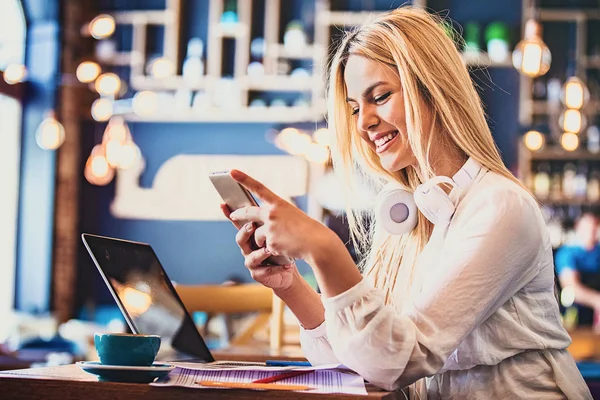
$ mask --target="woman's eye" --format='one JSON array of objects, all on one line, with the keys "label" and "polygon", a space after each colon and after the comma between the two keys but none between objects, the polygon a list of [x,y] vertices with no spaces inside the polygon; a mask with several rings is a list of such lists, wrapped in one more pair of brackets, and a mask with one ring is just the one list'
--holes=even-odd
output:
[{"label": "woman's eye", "polygon": [[353,110],[352,108],[352,112],[351,115],[355,115],[358,114],[359,110],[358,108],[354,108]]},{"label": "woman's eye", "polygon": [[391,92],[387,92],[387,93],[375,98],[374,101],[374,102],[379,104],[388,99],[391,94]]}]

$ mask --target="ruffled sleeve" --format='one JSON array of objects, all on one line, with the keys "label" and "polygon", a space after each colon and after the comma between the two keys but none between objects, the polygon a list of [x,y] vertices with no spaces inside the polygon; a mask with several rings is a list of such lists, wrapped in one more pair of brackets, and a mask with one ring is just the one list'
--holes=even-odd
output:
[{"label": "ruffled sleeve", "polygon": [[339,364],[339,361],[334,354],[327,337],[326,328],[326,322],[324,322],[314,329],[308,330],[301,327],[300,332],[300,341],[304,356],[305,356],[312,365],[333,364]]}]

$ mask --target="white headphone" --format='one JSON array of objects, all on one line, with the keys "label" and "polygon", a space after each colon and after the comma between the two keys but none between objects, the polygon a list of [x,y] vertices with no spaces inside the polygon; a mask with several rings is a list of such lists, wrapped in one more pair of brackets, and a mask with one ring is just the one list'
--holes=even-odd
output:
[{"label": "white headphone", "polygon": [[413,230],[417,223],[417,208],[428,220],[434,224],[449,222],[456,209],[455,201],[438,185],[445,182],[464,191],[474,181],[482,168],[480,164],[470,157],[459,171],[451,178],[444,176],[437,176],[418,186],[413,194],[398,187],[397,183],[393,182],[385,185],[379,194],[376,207],[376,218],[386,231],[395,235],[405,234]]}]

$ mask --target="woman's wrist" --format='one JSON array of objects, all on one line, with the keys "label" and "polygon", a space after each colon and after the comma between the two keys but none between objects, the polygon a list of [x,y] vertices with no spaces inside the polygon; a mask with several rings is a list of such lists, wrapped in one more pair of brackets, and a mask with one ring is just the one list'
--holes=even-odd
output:
[{"label": "woman's wrist", "polygon": [[319,295],[297,271],[294,274],[294,279],[292,283],[288,288],[282,289],[274,290],[274,294],[280,298],[289,308],[294,314],[302,325],[307,329],[312,329],[321,325],[324,320],[324,309]]},{"label": "woman's wrist", "polygon": [[305,259],[313,269],[315,276],[322,294],[324,298],[332,297],[341,293],[349,289],[362,280],[362,276],[345,245],[333,231],[326,229],[328,231],[321,236],[315,235],[313,244],[310,248],[310,252]]},{"label": "woman's wrist", "polygon": [[280,298],[285,302],[286,298],[288,298],[299,290],[305,281],[296,268],[292,275],[293,277],[292,282],[289,286],[285,288],[281,288],[273,289],[274,294]]},{"label": "woman's wrist", "polygon": [[348,253],[347,249],[339,237],[333,231],[328,228],[323,226],[323,229],[317,234],[313,236],[312,242],[306,257],[304,258],[306,262],[310,264],[313,269],[330,263],[332,259],[335,259],[339,257],[340,252]]}]

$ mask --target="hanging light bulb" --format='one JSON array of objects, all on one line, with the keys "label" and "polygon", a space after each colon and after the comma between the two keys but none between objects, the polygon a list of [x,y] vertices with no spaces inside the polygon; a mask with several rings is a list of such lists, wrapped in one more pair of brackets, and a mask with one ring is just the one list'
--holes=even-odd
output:
[{"label": "hanging light bulb", "polygon": [[313,138],[315,142],[324,146],[329,147],[330,145],[330,133],[328,129],[326,128],[321,128],[316,130],[313,134]]},{"label": "hanging light bulb", "polygon": [[566,109],[559,118],[559,124],[562,129],[566,132],[577,133],[581,132],[583,128],[586,123],[586,119],[579,110],[575,109]]},{"label": "hanging light bulb", "polygon": [[125,120],[121,117],[116,116],[111,118],[104,133],[102,143],[106,160],[110,166],[114,168],[127,169],[134,165],[141,156],[141,152],[134,142]]},{"label": "hanging light bulb", "polygon": [[11,85],[17,84],[18,83],[24,81],[27,74],[27,71],[25,66],[21,64],[9,64],[5,69],[3,75],[5,82]]},{"label": "hanging light bulb", "polygon": [[158,58],[151,62],[150,69],[150,75],[156,78],[160,79],[169,77],[175,74],[175,66],[172,61],[166,58],[162,57]]},{"label": "hanging light bulb", "polygon": [[116,25],[115,21],[113,17],[107,14],[102,14],[95,17],[89,24],[88,28],[91,35],[96,39],[102,39],[106,38],[110,36],[114,33]]},{"label": "hanging light bulb", "polygon": [[118,168],[123,169],[128,169],[135,165],[140,158],[141,160],[141,152],[138,146],[131,140],[129,140],[121,147],[120,158]]},{"label": "hanging light bulb", "polygon": [[121,156],[121,150],[130,135],[129,131],[122,117],[117,116],[113,116],[109,121],[103,136],[102,143],[107,161],[111,167],[119,167]]},{"label": "hanging light bulb", "polygon": [[561,145],[565,150],[569,151],[573,151],[577,149],[579,145],[579,139],[578,135],[575,134],[570,132],[566,132],[562,134],[561,139]]},{"label": "hanging light bulb", "polygon": [[102,186],[107,184],[114,178],[114,168],[111,167],[106,159],[102,145],[98,144],[93,148],[85,166],[84,173],[86,180],[92,184]]},{"label": "hanging light bulb", "polygon": [[91,113],[94,120],[99,121],[106,121],[112,116],[114,111],[113,102],[106,98],[102,98],[95,100],[92,104]]},{"label": "hanging light bulb", "polygon": [[62,124],[57,120],[53,111],[49,111],[44,119],[37,128],[35,135],[36,142],[41,149],[48,150],[55,150],[63,144],[65,140],[65,130]]},{"label": "hanging light bulb", "polygon": [[279,132],[276,136],[274,140],[275,145],[280,149],[287,152],[289,147],[293,141],[294,136],[301,133],[295,128],[285,128]]},{"label": "hanging light bulb", "polygon": [[116,95],[119,91],[121,87],[121,81],[118,75],[111,73],[104,73],[98,77],[95,83],[95,88],[98,93],[104,96],[112,96]]},{"label": "hanging light bulb", "polygon": [[536,151],[542,148],[545,142],[544,135],[538,131],[534,130],[529,130],[524,136],[523,140],[524,140],[525,147],[531,151]]},{"label": "hanging light bulb", "polygon": [[580,109],[586,104],[589,99],[589,91],[587,87],[583,81],[577,77],[570,77],[565,83],[563,87],[561,95],[561,99],[563,103],[567,108],[574,109]]},{"label": "hanging light bulb", "polygon": [[534,19],[528,19],[525,25],[524,38],[516,46],[513,52],[512,57],[514,67],[521,73],[530,77],[538,77],[543,75],[549,70],[551,62],[551,54],[549,49],[542,39],[542,29],[540,23]]},{"label": "hanging light bulb", "polygon": [[97,63],[90,61],[84,61],[77,66],[76,72],[76,76],[79,81],[83,83],[91,83],[97,78],[101,71],[101,67]]},{"label": "hanging light bulb", "polygon": [[118,116],[112,116],[109,121],[103,137],[103,141],[109,141],[114,140],[122,144],[126,141],[130,134],[129,129],[125,121],[122,117]]},{"label": "hanging light bulb", "polygon": [[312,143],[311,137],[305,133],[300,132],[297,128],[285,128],[280,132],[279,136],[276,140],[276,144],[285,151],[293,155],[303,155],[307,152],[309,147]]},{"label": "hanging light bulb", "polygon": [[148,116],[153,114],[157,110],[158,106],[158,97],[156,93],[151,91],[140,91],[135,94],[132,101],[132,106],[133,112],[139,116]]}]

